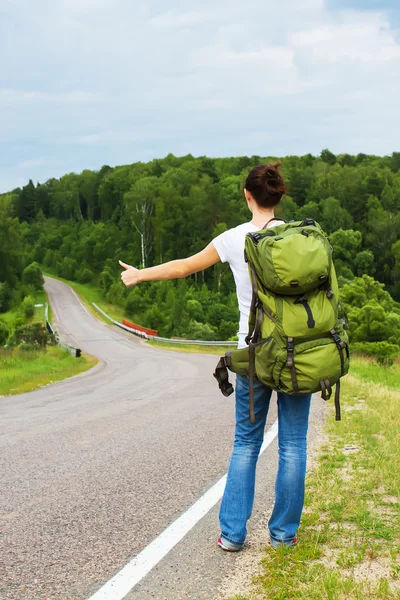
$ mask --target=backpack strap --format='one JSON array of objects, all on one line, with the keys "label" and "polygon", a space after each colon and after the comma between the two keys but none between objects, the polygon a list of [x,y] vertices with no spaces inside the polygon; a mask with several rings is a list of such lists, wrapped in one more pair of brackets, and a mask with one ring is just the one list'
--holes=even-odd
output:
[{"label": "backpack strap", "polygon": [[286,223],[288,222],[281,218],[279,218],[273,217],[264,225],[263,230],[267,228],[270,222],[275,221],[280,221]]},{"label": "backpack strap", "polygon": [[[336,421],[341,421],[340,396],[340,378],[336,383],[335,396],[334,394],[335,412],[335,417]],[[321,396],[323,400],[329,400],[331,396],[332,392],[332,387],[329,379],[320,380],[321,392]]]},{"label": "backpack strap", "polygon": [[296,371],[294,361],[294,338],[288,336],[287,341],[287,358],[286,367],[290,370],[293,387],[294,391],[296,392],[299,390]]},{"label": "backpack strap", "polygon": [[320,380],[321,394],[321,398],[326,401],[330,399],[332,392],[332,388],[329,379],[323,379],[325,380]]},{"label": "backpack strap", "polygon": [[342,377],[345,373],[344,372],[345,367],[344,360],[344,349],[346,348],[346,344],[341,339],[339,335],[334,328],[330,332],[330,333],[337,347],[339,353],[341,365],[341,373]]},{"label": "backpack strap", "polygon": [[250,423],[253,424],[255,423],[254,395],[254,389],[255,367],[255,345],[251,342],[249,344],[249,415]]},{"label": "backpack strap", "polygon": [[249,323],[249,330],[248,335],[245,340],[249,347],[249,417],[251,425],[255,423],[254,398],[255,359],[255,349],[254,342],[257,342],[261,329],[263,317],[263,313],[261,309],[258,294],[258,289],[256,273],[254,265],[249,262],[251,283],[252,287],[252,299],[250,308]]},{"label": "backpack strap", "polygon": [[335,406],[335,410],[336,414],[335,415],[335,420],[340,422],[341,418],[340,397],[340,388],[341,384],[340,383],[340,379],[339,379],[336,384],[335,394],[334,398]]},{"label": "backpack strap", "polygon": [[227,368],[231,363],[231,358],[226,356],[220,358],[213,375],[217,381],[220,389],[223,395],[227,397],[231,395],[235,391],[232,385],[229,381],[228,369]]},{"label": "backpack strap", "polygon": [[250,307],[249,320],[249,329],[248,334],[245,339],[246,342],[249,346],[250,340],[254,337],[253,335],[256,325],[256,319],[258,303],[258,288],[256,275],[255,268],[253,264],[249,262],[250,272],[250,276],[252,288],[252,298]]}]

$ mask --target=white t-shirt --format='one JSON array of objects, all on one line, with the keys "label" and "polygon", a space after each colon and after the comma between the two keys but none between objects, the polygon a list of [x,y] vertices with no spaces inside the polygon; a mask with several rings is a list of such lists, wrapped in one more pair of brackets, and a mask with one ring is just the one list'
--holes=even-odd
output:
[{"label": "white t-shirt", "polygon": [[[215,238],[212,242],[220,258],[221,262],[228,262],[232,271],[235,280],[240,316],[238,336],[238,348],[246,347],[245,338],[248,333],[248,321],[252,296],[252,289],[248,270],[248,266],[244,259],[244,254],[245,238],[247,233],[258,231],[262,228],[249,222],[247,222],[224,232]],[[283,223],[283,221],[274,220],[268,227],[272,227]]]}]

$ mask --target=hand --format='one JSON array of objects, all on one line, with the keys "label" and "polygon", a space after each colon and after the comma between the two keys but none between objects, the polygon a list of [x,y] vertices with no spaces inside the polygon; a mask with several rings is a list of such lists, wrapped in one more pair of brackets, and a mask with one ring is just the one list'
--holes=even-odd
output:
[{"label": "hand", "polygon": [[140,270],[133,267],[133,266],[126,264],[119,260],[119,264],[125,269],[121,274],[121,280],[127,287],[132,286],[137,284],[141,282],[140,275]]}]

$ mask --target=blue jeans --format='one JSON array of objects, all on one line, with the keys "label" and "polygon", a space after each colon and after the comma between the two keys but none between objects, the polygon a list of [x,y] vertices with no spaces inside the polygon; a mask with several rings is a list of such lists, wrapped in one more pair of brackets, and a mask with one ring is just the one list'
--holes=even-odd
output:
[{"label": "blue jeans", "polygon": [[[252,512],[254,498],[256,465],[263,440],[265,426],[272,390],[255,379],[254,386],[255,414],[255,423],[251,424],[249,418],[249,378],[236,375],[236,425],[234,446],[229,468],[225,490],[220,509],[221,538],[232,547],[242,547],[247,533],[246,524]],[[306,470],[306,445],[311,395],[304,396],[291,396],[278,392],[278,430],[279,462],[276,482],[274,507],[268,524],[272,545],[292,544],[299,525],[304,502],[304,489]]]}]

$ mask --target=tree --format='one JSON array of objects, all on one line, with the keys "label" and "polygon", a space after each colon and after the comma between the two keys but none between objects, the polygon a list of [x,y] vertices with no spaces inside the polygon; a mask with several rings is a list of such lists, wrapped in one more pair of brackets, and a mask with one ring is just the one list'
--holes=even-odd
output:
[{"label": "tree", "polygon": [[312,201],[308,202],[299,210],[298,215],[303,219],[307,218],[311,218],[318,222],[322,221],[321,220],[321,213],[319,205],[315,202]]},{"label": "tree", "polygon": [[391,211],[398,207],[396,207],[396,199],[392,187],[387,184],[386,184],[383,189],[381,195],[381,202],[384,209],[390,211]]},{"label": "tree", "polygon": [[14,210],[15,216],[17,216],[20,221],[26,221],[30,222],[35,218],[36,212],[36,192],[35,187],[31,179],[29,183],[23,187],[19,195],[15,196]]},{"label": "tree", "polygon": [[393,152],[391,159],[391,165],[390,163],[391,168],[394,172],[398,172],[400,169],[400,152]]},{"label": "tree", "polygon": [[355,157],[351,155],[344,153],[346,154],[341,154],[336,157],[337,158],[337,162],[342,166],[354,166],[355,164]]},{"label": "tree", "polygon": [[375,302],[370,302],[359,308],[354,306],[349,310],[348,315],[351,325],[351,339],[355,341],[365,341],[370,342],[385,341],[396,344],[398,342],[400,333],[400,315],[393,312],[386,313],[384,307]]},{"label": "tree", "polygon": [[7,312],[12,306],[13,300],[13,296],[12,291],[8,283],[4,281],[4,283],[0,282],[0,313]]},{"label": "tree", "polygon": [[368,275],[364,275],[361,277],[357,278],[350,284],[345,285],[341,290],[341,299],[347,306],[361,308],[370,302],[374,302],[382,306],[386,312],[391,312],[396,304],[388,292],[384,289],[384,285]]},{"label": "tree", "polygon": [[22,304],[22,309],[25,319],[30,319],[34,316],[35,310],[34,297],[32,296],[26,296],[23,301]]},{"label": "tree", "polygon": [[388,292],[384,289],[384,285],[378,282],[368,275],[355,279],[350,283],[346,283],[341,290],[341,299],[346,308],[350,324],[350,330],[351,340],[357,342],[371,342],[386,341],[397,345],[400,338],[400,311],[397,311],[395,303]]},{"label": "tree", "polygon": [[334,165],[336,162],[336,156],[331,152],[327,149],[325,149],[321,151],[320,157],[322,161],[330,165]]},{"label": "tree", "polygon": [[340,228],[345,229],[350,229],[353,224],[350,214],[340,206],[340,202],[332,196],[321,201],[320,205],[321,209],[321,223],[324,229],[329,233],[333,232]]},{"label": "tree", "polygon": [[[7,326],[4,322],[0,320],[0,347],[4,346],[8,338],[9,334],[9,330]],[[0,311],[1,313],[1,309]]]},{"label": "tree", "polygon": [[333,232],[330,236],[330,240],[334,250],[334,257],[347,263],[352,268],[356,256],[361,246],[362,236],[359,231],[338,229],[338,230]]},{"label": "tree", "polygon": [[52,193],[52,200],[53,210],[57,216],[59,218],[64,221],[71,219],[71,220],[78,221],[83,220],[80,200],[79,189],[80,177],[73,172],[62,177]]},{"label": "tree", "polygon": [[395,262],[394,273],[393,272],[394,280],[394,288],[397,298],[400,298],[400,239],[392,245],[392,251]]},{"label": "tree", "polygon": [[365,274],[374,275],[376,270],[375,263],[375,258],[373,254],[370,250],[364,250],[357,254],[354,260],[354,271],[357,276],[360,277]]},{"label": "tree", "polygon": [[0,282],[9,284],[10,288],[16,288],[21,274],[23,251],[22,228],[17,219],[13,219],[6,216],[0,212]]},{"label": "tree", "polygon": [[35,261],[28,266],[24,270],[22,274],[22,280],[24,284],[31,285],[37,290],[43,289],[44,281],[43,277],[42,272],[39,265]]},{"label": "tree", "polygon": [[141,247],[141,259],[142,268],[148,267],[148,257],[153,245],[152,217],[154,210],[154,192],[152,188],[153,178],[145,178],[133,184],[128,192],[124,196],[124,203],[132,224],[140,237]]},{"label": "tree", "polygon": [[287,221],[293,220],[299,217],[299,208],[295,201],[288,195],[284,195],[282,199],[277,208],[276,213],[277,217],[280,217]]}]

